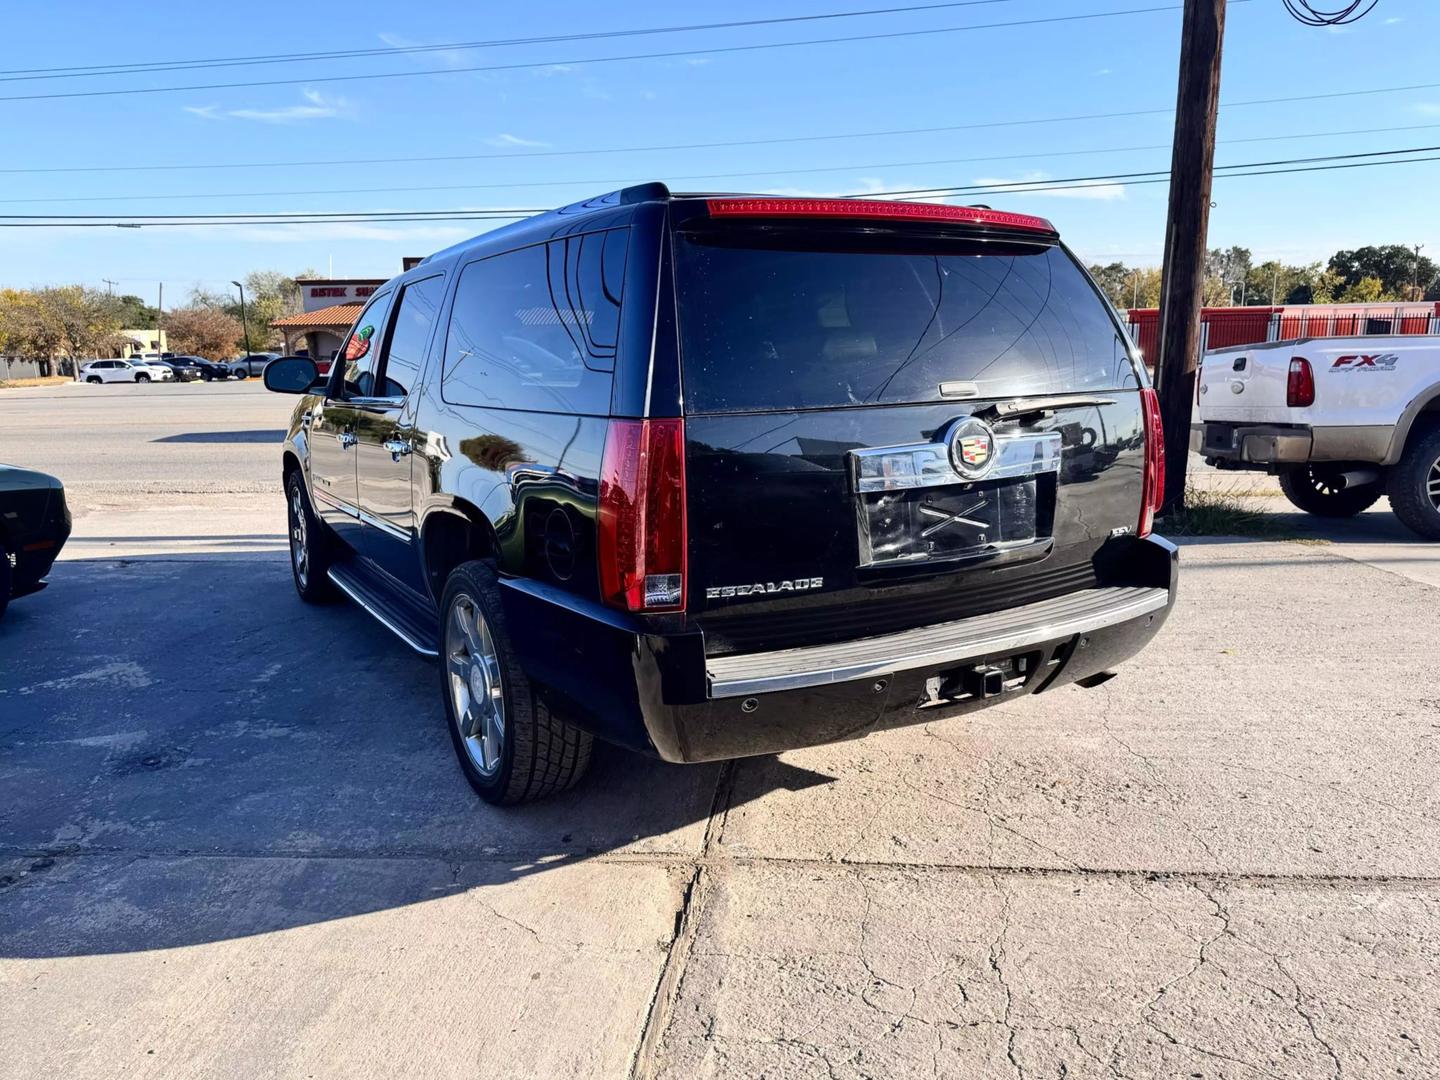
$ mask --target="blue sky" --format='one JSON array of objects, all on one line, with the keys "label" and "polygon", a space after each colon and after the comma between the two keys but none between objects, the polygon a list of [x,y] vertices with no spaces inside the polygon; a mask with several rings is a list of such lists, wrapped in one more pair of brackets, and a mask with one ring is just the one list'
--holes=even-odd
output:
[{"label": "blue sky", "polygon": [[[919,30],[1165,6],[1166,0],[996,0],[971,6],[787,25],[489,49],[66,80],[0,82],[0,94],[242,81],[240,88],[63,100],[0,101],[7,152],[0,169],[261,162],[264,167],[156,172],[0,173],[0,213],[130,213],[548,207],[645,179],[664,179],[677,189],[841,193],[1167,169],[1169,115],[688,150],[571,154],[620,147],[828,136],[1172,107],[1181,12],[1177,8],[1106,18],[748,52],[582,65],[581,58]],[[888,7],[904,0],[733,0],[723,5],[535,3],[293,3],[116,5],[77,0],[65,4],[11,5],[6,14],[6,69],[457,42]],[[168,305],[197,285],[215,289],[253,269],[332,269],[336,276],[391,276],[404,255],[429,253],[488,225],[399,223],[124,229],[0,229],[0,285],[86,282],[152,298],[163,280]],[[1421,243],[1440,256],[1439,163],[1217,181],[1210,243],[1250,245],[1260,257],[1306,262],[1363,243]],[[1439,81],[1440,5],[1422,0],[1383,0],[1363,22],[1338,30],[1307,29],[1286,16],[1280,0],[1249,0],[1229,8],[1222,100],[1236,102]],[[1222,109],[1217,162],[1225,164],[1440,144],[1440,88]],[[966,199],[1049,216],[1086,260],[1157,264],[1164,235],[1165,185],[1115,185],[1065,194],[1016,193]],[[462,162],[303,166],[315,159],[450,155],[511,155]],[[324,76],[443,69],[443,74],[326,83]],[[455,67],[534,63],[522,71],[458,72]],[[270,194],[358,188],[397,189],[351,194]],[[1403,130],[1337,136],[1329,133],[1381,127]]]}]

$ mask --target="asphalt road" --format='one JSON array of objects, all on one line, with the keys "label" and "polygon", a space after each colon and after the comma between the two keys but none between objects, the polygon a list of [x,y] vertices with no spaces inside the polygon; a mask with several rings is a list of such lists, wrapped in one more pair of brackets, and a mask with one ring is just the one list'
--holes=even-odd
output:
[{"label": "asphalt road", "polygon": [[[1380,510],[1312,542],[1199,541],[1185,545],[1182,601],[1156,643],[1111,683],[1009,703],[975,716],[724,767],[677,768],[610,751],[579,790],[540,805],[503,811],[478,803],[458,773],[439,712],[436,672],[353,606],[302,607],[287,577],[272,445],[156,439],[281,427],[287,402],[232,386],[0,395],[0,457],[58,471],[82,500],[76,535],[47,592],[16,602],[0,627],[0,1061],[22,1077],[563,1077],[1360,1077],[1440,1075],[1440,796],[1434,783],[1440,724],[1440,549],[1413,542]],[[170,455],[177,444],[236,464],[221,479]]]}]

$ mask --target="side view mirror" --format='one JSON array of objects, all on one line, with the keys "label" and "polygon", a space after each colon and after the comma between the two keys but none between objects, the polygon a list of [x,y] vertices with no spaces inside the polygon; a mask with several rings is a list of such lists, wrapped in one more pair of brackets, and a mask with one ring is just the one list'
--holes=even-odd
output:
[{"label": "side view mirror", "polygon": [[300,394],[308,392],[317,380],[318,372],[315,363],[308,358],[297,357],[273,360],[263,368],[263,383],[267,390],[283,393]]}]

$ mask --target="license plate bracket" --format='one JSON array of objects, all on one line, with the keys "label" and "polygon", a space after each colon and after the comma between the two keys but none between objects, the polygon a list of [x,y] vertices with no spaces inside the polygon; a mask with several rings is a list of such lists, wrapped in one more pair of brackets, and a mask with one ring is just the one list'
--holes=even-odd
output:
[{"label": "license plate bracket", "polygon": [[1053,503],[1043,488],[1053,488],[1053,481],[1042,485],[1042,479],[1034,476],[1000,480],[967,482],[857,494],[860,566],[871,567],[975,558],[1040,542],[1048,537],[1050,525],[1041,511],[1046,502]]}]

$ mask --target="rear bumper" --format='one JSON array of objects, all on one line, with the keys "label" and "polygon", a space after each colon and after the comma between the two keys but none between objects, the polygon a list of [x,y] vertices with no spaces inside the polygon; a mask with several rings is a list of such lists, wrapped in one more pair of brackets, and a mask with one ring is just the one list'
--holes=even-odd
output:
[{"label": "rear bumper", "polygon": [[[600,737],[675,762],[695,762],[771,753],[859,736],[875,730],[944,718],[1096,675],[1133,656],[1159,631],[1175,601],[1179,551],[1164,539],[1153,537],[1136,542],[1130,584],[1091,590],[947,624],[839,644],[755,654],[706,658],[702,632],[647,633],[607,608],[590,610],[531,582],[506,581],[507,618],[522,664],[564,710]],[[995,696],[955,692],[959,676],[968,669],[994,665],[1007,669],[1006,690]]]},{"label": "rear bumper", "polygon": [[1237,468],[1283,466],[1313,462],[1384,462],[1389,452],[1394,427],[1385,425],[1327,426],[1256,424],[1216,421],[1208,421],[1191,429],[1191,449],[1213,463]]}]

